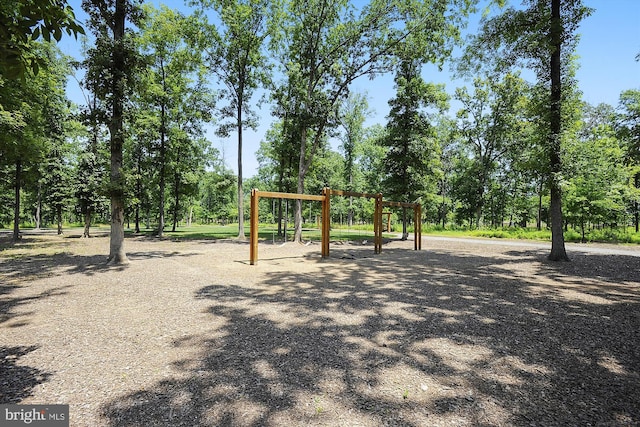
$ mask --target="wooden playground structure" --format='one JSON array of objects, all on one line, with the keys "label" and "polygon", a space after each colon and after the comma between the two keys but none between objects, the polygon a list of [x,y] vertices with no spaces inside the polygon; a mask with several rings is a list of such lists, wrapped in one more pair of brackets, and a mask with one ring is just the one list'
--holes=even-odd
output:
[{"label": "wooden playground structure", "polygon": [[321,195],[315,195],[262,191],[254,188],[251,192],[251,199],[250,206],[251,210],[250,229],[250,265],[256,265],[258,258],[258,217],[259,212],[258,203],[260,198],[268,198],[318,201],[322,203],[321,216],[321,254],[323,258],[329,257],[330,230],[331,226],[331,196],[356,197],[370,198],[375,200],[374,215],[374,254],[381,254],[382,246],[383,214],[387,214],[387,230],[389,230],[390,221],[388,212],[383,212],[383,207],[393,207],[412,208],[414,213],[414,250],[421,250],[421,205],[417,203],[409,203],[384,201],[381,193],[362,193],[324,188]]}]

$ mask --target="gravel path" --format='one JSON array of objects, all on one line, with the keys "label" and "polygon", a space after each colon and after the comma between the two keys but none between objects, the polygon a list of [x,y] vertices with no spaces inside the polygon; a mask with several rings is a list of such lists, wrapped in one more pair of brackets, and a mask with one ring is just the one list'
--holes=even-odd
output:
[{"label": "gravel path", "polygon": [[[534,242],[523,240],[493,239],[479,239],[457,238],[434,236],[423,236],[423,243],[436,242],[455,242],[475,245],[479,244],[505,246],[523,248],[533,248],[550,250],[551,244],[547,243]],[[589,243],[585,244],[573,243],[566,243],[565,247],[568,253],[589,253],[609,255],[620,255],[640,257],[640,247],[636,245],[621,245],[597,243]]]},{"label": "gravel path", "polygon": [[105,266],[108,239],[26,235],[19,245],[0,239],[0,403],[70,403],[71,426],[588,426],[640,426],[640,258],[635,247],[568,246],[572,263],[546,262],[548,245],[496,240],[425,238],[422,251],[412,251],[413,242],[386,242],[381,255],[374,255],[372,246],[332,244],[330,259],[320,259],[320,245],[260,245],[258,265],[248,266],[249,244],[230,241],[174,241],[139,238],[126,239],[131,264],[122,268]]}]

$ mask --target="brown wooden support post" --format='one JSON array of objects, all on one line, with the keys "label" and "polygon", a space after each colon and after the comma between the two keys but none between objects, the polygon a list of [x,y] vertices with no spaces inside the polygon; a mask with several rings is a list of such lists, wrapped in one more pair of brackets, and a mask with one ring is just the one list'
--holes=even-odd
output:
[{"label": "brown wooden support post", "polygon": [[374,219],[374,247],[375,245],[374,252],[377,254],[381,253],[382,245],[382,213],[383,209],[382,200],[382,194],[378,193],[375,198]]},{"label": "brown wooden support post", "polygon": [[329,257],[330,230],[330,200],[331,190],[325,187],[323,190],[323,194],[324,198],[322,202],[322,234],[321,232],[322,240],[321,245],[322,247],[321,254],[323,258]]},{"label": "brown wooden support post", "polygon": [[419,230],[419,223],[420,223],[418,215],[419,215],[418,210],[418,206],[417,204],[413,206],[414,218],[414,250],[418,250],[418,246],[419,242],[418,240]]},{"label": "brown wooden support post", "polygon": [[250,265],[255,265],[257,261],[258,257],[258,208],[259,192],[256,188],[251,191],[251,198],[250,205],[251,203],[250,224]]},{"label": "brown wooden support post", "polygon": [[422,248],[422,220],[421,222],[422,217],[422,213],[421,205],[419,204],[417,205],[418,215],[418,248],[416,249],[421,250]]},{"label": "brown wooden support post", "polygon": [[377,195],[374,201],[374,211],[373,215],[374,235],[374,253],[377,254],[378,252],[378,232],[379,234],[378,225],[378,213],[379,205]]}]

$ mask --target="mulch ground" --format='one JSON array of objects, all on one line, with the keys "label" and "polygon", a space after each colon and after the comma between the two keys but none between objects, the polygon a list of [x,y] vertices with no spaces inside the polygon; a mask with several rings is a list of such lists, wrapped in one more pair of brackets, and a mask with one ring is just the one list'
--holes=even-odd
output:
[{"label": "mulch ground", "polygon": [[107,266],[108,237],[82,238],[27,234],[19,244],[0,239],[0,403],[70,404],[71,426],[640,426],[640,252],[634,247],[623,253],[583,251],[580,246],[569,248],[572,263],[546,262],[547,248],[509,242],[425,239],[422,251],[413,251],[413,242],[388,242],[378,256],[369,245],[331,245],[331,258],[320,259],[320,245],[260,244],[258,265],[249,266],[249,244],[235,241],[171,241],[138,237],[125,240],[131,263],[126,266]]}]

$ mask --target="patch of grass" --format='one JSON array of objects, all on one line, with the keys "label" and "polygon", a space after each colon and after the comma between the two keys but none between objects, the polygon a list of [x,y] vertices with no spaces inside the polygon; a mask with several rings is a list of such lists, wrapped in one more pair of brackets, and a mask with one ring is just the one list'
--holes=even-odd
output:
[{"label": "patch of grass", "polygon": [[[499,228],[463,229],[442,229],[442,227],[429,227],[425,226],[423,229],[423,234],[453,237],[470,237],[495,238],[547,241],[551,241],[551,231],[547,229],[539,230],[532,228],[511,227]],[[613,229],[608,228],[590,230],[585,233],[585,241],[590,242],[619,243],[640,244],[640,233],[636,233],[628,229]],[[581,231],[571,228],[564,232],[565,242],[582,242],[582,236]]]},{"label": "patch of grass", "polygon": [[[189,227],[180,227],[174,232],[166,229],[163,233],[163,237],[168,239],[183,240],[200,240],[233,239],[237,237],[238,233],[238,224],[229,224],[224,226],[218,225],[193,225]],[[331,240],[336,241],[352,241],[373,240],[373,230],[369,231],[364,227],[360,229],[342,228],[332,226],[331,235]],[[259,238],[269,241],[280,242],[286,240],[281,236],[277,236],[277,227],[273,224],[259,224]],[[314,227],[303,227],[302,237],[304,241],[321,241],[321,230]],[[292,224],[287,230],[286,241],[292,241],[294,232]],[[146,229],[137,234],[150,237],[155,234],[155,230],[151,229]],[[248,224],[245,227],[245,237],[249,238],[250,228]],[[127,229],[125,232],[127,236],[134,236],[133,230]],[[389,238],[393,236],[390,233],[382,236]]]}]

